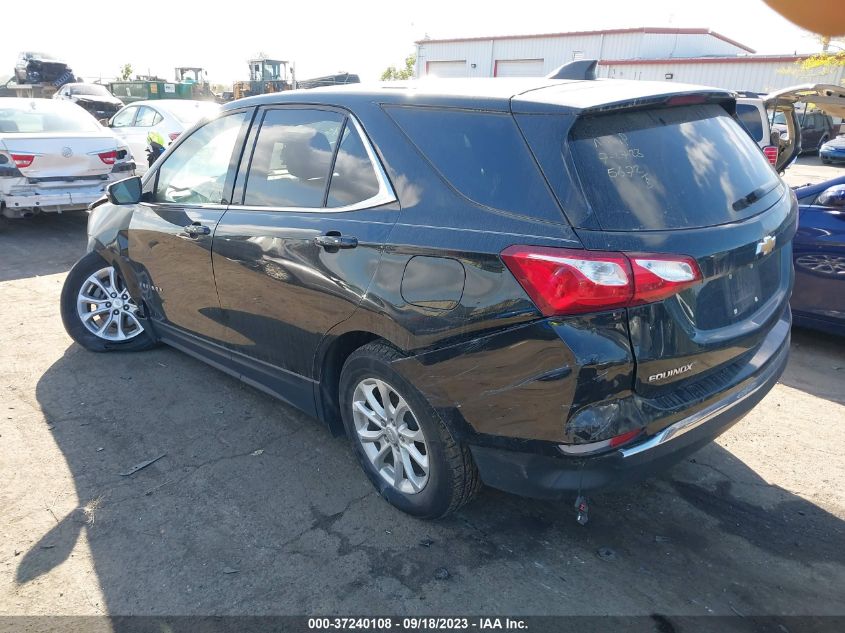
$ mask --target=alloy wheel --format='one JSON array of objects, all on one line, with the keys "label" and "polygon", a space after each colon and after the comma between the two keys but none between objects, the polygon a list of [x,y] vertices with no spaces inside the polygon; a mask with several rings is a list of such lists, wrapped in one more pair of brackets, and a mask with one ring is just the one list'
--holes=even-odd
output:
[{"label": "alloy wheel", "polygon": [[418,494],[428,482],[430,469],[428,444],[416,417],[407,402],[397,390],[383,380],[372,378],[366,378],[358,383],[353,393],[352,410],[357,437],[369,461],[384,480],[401,492],[407,494]]},{"label": "alloy wheel", "polygon": [[796,258],[796,264],[797,266],[825,276],[845,277],[845,257],[825,254],[813,254],[811,255],[803,255]]},{"label": "alloy wheel", "polygon": [[131,340],[143,332],[144,328],[137,316],[138,307],[128,293],[124,284],[113,267],[105,267],[90,275],[81,285],[77,295],[77,313],[85,328],[99,338],[110,341],[119,342]]}]

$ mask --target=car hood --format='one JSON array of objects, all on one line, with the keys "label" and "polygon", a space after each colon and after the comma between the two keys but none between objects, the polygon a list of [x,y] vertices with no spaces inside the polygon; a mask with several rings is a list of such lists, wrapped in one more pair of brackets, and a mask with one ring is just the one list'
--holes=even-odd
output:
[{"label": "car hood", "polygon": [[79,95],[74,95],[73,100],[78,103],[104,103],[123,106],[123,102],[118,98],[111,96],[80,95]]},{"label": "car hood", "polygon": [[845,87],[826,84],[801,84],[770,93],[763,98],[768,106],[772,105],[776,102],[793,104],[798,103],[812,104],[818,109],[831,116],[838,117],[845,117]]},{"label": "car hood", "polygon": [[840,135],[835,138],[828,141],[823,146],[840,149],[845,149],[845,135]]}]

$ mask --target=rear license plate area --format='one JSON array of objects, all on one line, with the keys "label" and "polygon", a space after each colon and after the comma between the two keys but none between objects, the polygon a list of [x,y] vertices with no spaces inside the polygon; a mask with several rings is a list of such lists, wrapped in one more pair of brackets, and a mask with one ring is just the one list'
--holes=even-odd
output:
[{"label": "rear license plate area", "polygon": [[728,287],[732,308],[731,310],[734,315],[744,314],[753,309],[760,302],[761,288],[759,269],[753,263],[732,273],[728,277]]}]

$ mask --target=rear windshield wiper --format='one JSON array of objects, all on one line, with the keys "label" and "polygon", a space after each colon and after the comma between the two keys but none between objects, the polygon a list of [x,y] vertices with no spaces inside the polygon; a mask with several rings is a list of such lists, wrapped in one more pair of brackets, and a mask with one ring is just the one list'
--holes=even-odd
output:
[{"label": "rear windshield wiper", "polygon": [[745,209],[753,204],[778,187],[779,181],[776,180],[759,187],[733,203],[732,207],[735,212],[738,212]]}]

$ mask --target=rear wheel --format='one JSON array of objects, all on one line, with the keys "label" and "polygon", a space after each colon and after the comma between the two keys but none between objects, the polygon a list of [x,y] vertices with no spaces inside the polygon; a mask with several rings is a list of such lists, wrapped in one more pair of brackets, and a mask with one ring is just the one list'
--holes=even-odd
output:
[{"label": "rear wheel", "polygon": [[67,276],[61,295],[61,315],[67,333],[80,345],[91,351],[99,352],[112,350],[137,351],[154,346],[154,341],[139,317],[138,306],[129,294],[118,270],[95,253],[90,253],[76,263]]},{"label": "rear wheel", "polygon": [[438,518],[453,512],[471,500],[480,488],[480,479],[468,448],[456,442],[449,430],[421,393],[391,367],[391,362],[404,358],[396,350],[381,342],[372,342],[355,351],[346,361],[340,377],[340,404],[345,428],[361,465],[375,487],[385,499],[400,510],[422,518]]}]

